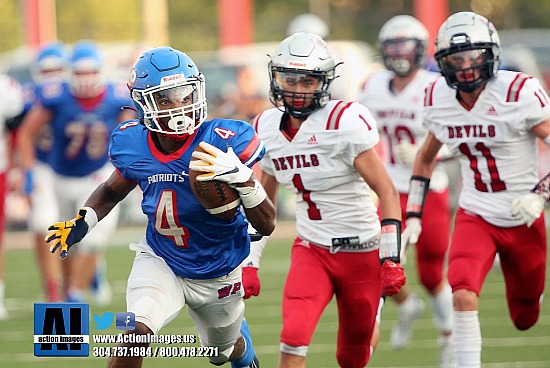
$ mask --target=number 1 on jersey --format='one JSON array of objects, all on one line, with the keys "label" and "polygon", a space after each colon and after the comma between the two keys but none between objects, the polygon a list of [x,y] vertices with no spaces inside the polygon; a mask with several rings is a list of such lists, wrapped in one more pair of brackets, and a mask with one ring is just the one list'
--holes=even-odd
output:
[{"label": "number 1 on jersey", "polygon": [[315,203],[311,199],[311,191],[305,189],[300,174],[295,174],[292,181],[295,187],[298,191],[302,193],[302,197],[304,201],[308,204],[308,215],[309,219],[314,220],[321,220],[321,214]]}]

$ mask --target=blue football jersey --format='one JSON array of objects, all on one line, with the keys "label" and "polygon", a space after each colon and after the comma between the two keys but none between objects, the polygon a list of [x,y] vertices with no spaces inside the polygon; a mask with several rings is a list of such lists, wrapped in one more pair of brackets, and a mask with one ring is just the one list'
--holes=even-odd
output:
[{"label": "blue football jersey", "polygon": [[[36,101],[42,101],[53,94],[57,95],[62,88],[62,81],[49,81],[44,83],[34,84],[30,83],[24,87],[25,103],[24,113],[27,113],[35,102]],[[50,123],[41,128],[35,139],[35,155],[37,160],[46,163],[48,162],[48,155],[50,152],[53,144],[52,131],[52,127]]]},{"label": "blue football jersey", "polygon": [[61,175],[72,177],[84,177],[103,167],[109,161],[108,152],[109,138],[113,129],[117,126],[120,112],[122,107],[132,105],[128,91],[112,84],[108,84],[106,90],[99,96],[91,101],[85,102],[76,98],[71,94],[67,83],[63,83],[57,86],[51,85],[47,91],[45,86],[40,93],[36,95],[37,100],[47,109],[51,111],[53,118],[50,123],[52,138],[52,144],[51,151],[48,157],[48,162],[55,172]]},{"label": "blue football jersey", "polygon": [[120,124],[112,134],[109,153],[112,162],[121,176],[126,180],[137,182],[143,193],[142,208],[148,219],[146,235],[147,242],[158,256],[162,257],[176,274],[186,278],[205,279],[219,277],[227,274],[239,265],[249,253],[250,249],[246,218],[239,208],[231,222],[223,220],[208,213],[201,205],[192,193],[189,181],[189,163],[192,159],[191,154],[201,141],[207,142],[225,151],[231,146],[242,162],[250,166],[263,157],[266,149],[250,124],[237,120],[215,119],[203,123],[179,151],[166,155],[159,152],[152,139],[152,133],[142,125],[133,120]]}]

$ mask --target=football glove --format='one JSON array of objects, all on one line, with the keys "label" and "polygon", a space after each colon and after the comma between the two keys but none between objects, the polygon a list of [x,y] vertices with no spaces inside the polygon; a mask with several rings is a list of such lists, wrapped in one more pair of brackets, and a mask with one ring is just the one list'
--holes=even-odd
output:
[{"label": "football glove", "polygon": [[406,278],[404,270],[400,264],[387,259],[382,265],[380,269],[380,276],[382,285],[383,293],[388,296],[391,296],[397,294],[402,286],[406,283]]},{"label": "football glove", "polygon": [[[406,220],[406,226],[405,230],[401,233],[401,256],[403,257],[406,252],[406,250],[409,245],[413,245],[417,243],[420,235],[422,231],[421,220],[416,217],[411,217]],[[404,258],[401,258],[402,262]]]},{"label": "football glove", "polygon": [[261,288],[260,280],[257,273],[259,268],[251,267],[242,267],[242,280],[243,288],[245,293],[244,295],[244,299],[248,299],[252,296],[258,296],[260,292],[260,286]]},{"label": "football glove", "polygon": [[68,221],[54,223],[48,228],[49,232],[45,238],[46,243],[51,243],[50,248],[50,253],[55,253],[58,248],[61,248],[60,253],[60,258],[65,259],[68,254],[69,248],[82,240],[85,236],[97,223],[97,216],[94,210],[89,207],[80,208],[78,215],[73,219]]},{"label": "football glove", "polygon": [[205,152],[200,152],[196,151],[192,153],[192,157],[198,161],[191,161],[189,166],[191,170],[199,171],[205,173],[197,176],[197,181],[204,181],[219,180],[227,183],[231,186],[246,182],[251,178],[253,172],[252,169],[243,164],[234,152],[232,147],[228,148],[227,152],[224,152],[218,148],[206,142],[200,142],[199,145]]},{"label": "football glove", "polygon": [[398,158],[400,162],[406,165],[413,165],[415,157],[419,147],[417,145],[402,141],[398,144],[393,146],[393,152],[394,156]]},{"label": "football glove", "polygon": [[529,228],[534,223],[536,219],[540,217],[543,211],[545,202],[545,198],[541,195],[534,193],[527,193],[516,198],[512,201],[510,209],[511,214],[514,219],[519,220],[526,224]]}]

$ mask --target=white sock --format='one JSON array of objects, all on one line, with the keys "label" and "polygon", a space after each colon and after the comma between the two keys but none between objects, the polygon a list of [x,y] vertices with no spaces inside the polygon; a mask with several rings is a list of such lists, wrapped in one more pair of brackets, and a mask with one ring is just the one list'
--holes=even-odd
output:
[{"label": "white sock", "polygon": [[410,293],[408,297],[404,300],[402,304],[398,305],[397,308],[400,313],[403,312],[408,312],[413,309],[414,309],[415,301],[418,297],[415,293]]},{"label": "white sock", "polygon": [[452,328],[453,303],[452,296],[452,291],[450,285],[446,283],[443,289],[437,294],[435,296],[429,295],[429,301],[431,308],[433,312],[433,316],[434,322],[436,326],[441,333],[450,332]]},{"label": "white sock", "polygon": [[455,310],[453,321],[453,344],[458,368],[479,368],[481,365],[481,356],[482,340],[478,315],[478,311],[472,311],[456,312]]},{"label": "white sock", "polygon": [[380,324],[381,320],[381,315],[383,307],[385,302],[385,298],[381,297],[380,300],[377,312],[376,319],[375,319],[378,324]]}]

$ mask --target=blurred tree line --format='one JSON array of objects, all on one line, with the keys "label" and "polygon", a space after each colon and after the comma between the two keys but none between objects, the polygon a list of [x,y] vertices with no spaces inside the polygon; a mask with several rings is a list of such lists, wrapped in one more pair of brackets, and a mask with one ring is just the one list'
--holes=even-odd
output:
[{"label": "blurred tree line", "polygon": [[[68,43],[84,38],[94,39],[99,42],[120,41],[137,41],[142,39],[141,0],[56,0],[56,13],[58,38]],[[331,28],[331,39],[358,39],[374,44],[379,30],[383,23],[391,17],[398,14],[413,14],[413,0],[326,0],[330,16],[327,20]],[[166,0],[168,4],[170,45],[185,50],[212,50],[218,47],[217,22],[218,24],[217,0]],[[496,25],[497,29],[514,28],[550,28],[550,0],[449,0],[450,13],[467,10],[473,10],[489,18]],[[271,41],[278,41],[285,37],[286,26],[293,17],[301,13],[310,11],[310,5],[316,0],[254,0],[254,38],[256,42]],[[21,0],[1,0],[0,8],[0,52],[16,48],[24,44],[24,36]]]}]

